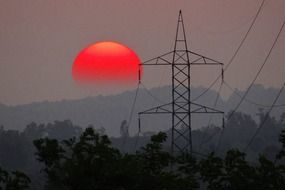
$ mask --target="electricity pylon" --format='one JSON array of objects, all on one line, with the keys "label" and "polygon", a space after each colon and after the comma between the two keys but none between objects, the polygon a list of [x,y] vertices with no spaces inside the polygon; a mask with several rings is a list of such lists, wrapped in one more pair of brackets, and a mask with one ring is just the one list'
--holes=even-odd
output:
[{"label": "electricity pylon", "polygon": [[181,10],[180,9],[178,20],[174,49],[173,51],[167,53],[142,63],[141,65],[155,66],[160,65],[171,66],[172,78],[172,102],[152,108],[142,112],[139,112],[139,128],[140,126],[140,116],[146,114],[172,114],[171,145],[171,150],[172,154],[178,153],[192,153],[191,116],[193,114],[200,114],[204,113],[215,114],[223,114],[224,112],[205,106],[192,102],[191,100],[191,66],[220,65],[224,64],[194,52],[188,50],[185,31],[183,19]]}]

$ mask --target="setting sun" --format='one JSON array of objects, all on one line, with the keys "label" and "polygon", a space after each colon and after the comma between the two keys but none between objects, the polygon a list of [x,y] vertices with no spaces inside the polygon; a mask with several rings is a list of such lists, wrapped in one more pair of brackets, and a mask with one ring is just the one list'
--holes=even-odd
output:
[{"label": "setting sun", "polygon": [[140,60],[136,53],[132,50],[126,46],[115,42],[100,42],[91,45],[81,51],[76,58],[73,66],[72,71],[73,79],[78,82],[102,84],[111,84],[115,83],[126,84],[130,84],[135,83],[138,79],[138,75]]}]

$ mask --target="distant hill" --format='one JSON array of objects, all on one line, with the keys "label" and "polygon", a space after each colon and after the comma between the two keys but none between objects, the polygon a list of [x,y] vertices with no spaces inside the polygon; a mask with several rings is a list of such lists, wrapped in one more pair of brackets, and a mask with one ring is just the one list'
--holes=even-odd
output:
[{"label": "distant hill", "polygon": [[[135,95],[135,91],[127,91],[119,95],[90,97],[76,100],[68,100],[53,102],[43,102],[14,106],[7,106],[0,103],[0,125],[2,125],[7,129],[16,129],[20,130],[24,129],[26,125],[32,122],[41,123],[45,123],[52,122],[56,120],[61,120],[70,119],[74,124],[82,126],[87,126],[91,124],[97,128],[104,127],[108,135],[113,136],[119,136],[120,132],[120,126],[123,120],[129,120],[131,107]],[[168,85],[163,87],[150,89],[150,93],[157,97],[161,102],[159,102],[152,97],[149,92],[142,88],[139,92],[137,101],[132,119],[130,131],[133,135],[137,130],[137,117],[136,113],[155,106],[165,103],[170,102],[170,97],[171,91]],[[278,92],[278,89],[272,88],[265,88],[261,85],[254,85],[247,98],[259,103],[270,105]],[[170,128],[170,116],[144,116],[142,119],[142,129],[144,132],[149,131],[166,130]],[[223,111],[227,112],[232,109],[240,99],[237,95],[233,94],[226,100],[220,99],[217,108]],[[210,90],[196,102],[209,106],[213,106],[216,95],[215,91]],[[258,112],[259,107],[251,104],[245,101],[238,110],[250,114],[255,118]],[[198,128],[207,125],[209,116],[199,116],[193,118],[194,123],[192,128]],[[192,88],[192,97],[195,97],[205,90],[203,87]],[[272,113],[278,117],[285,107],[277,107]],[[278,103],[285,103],[285,93],[284,92]],[[218,124],[220,117],[212,120]],[[240,91],[236,92],[242,95],[244,92]]]}]

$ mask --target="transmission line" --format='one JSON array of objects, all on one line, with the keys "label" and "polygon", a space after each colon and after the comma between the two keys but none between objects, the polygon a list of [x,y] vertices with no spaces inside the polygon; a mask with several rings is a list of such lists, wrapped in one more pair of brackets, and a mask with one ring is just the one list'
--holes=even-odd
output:
[{"label": "transmission line", "polygon": [[[244,101],[245,101],[253,105],[260,107],[268,108],[272,106],[271,105],[267,105],[255,102],[255,101],[245,98],[244,97]],[[242,95],[235,91],[237,90],[233,89],[233,86],[232,88],[230,84],[225,81],[224,82],[225,86],[229,87],[227,88],[229,89],[236,95],[241,98],[242,98]],[[285,105],[285,104],[278,104],[273,107],[284,107]]]},{"label": "transmission line", "polygon": [[[140,83],[140,84],[144,89],[148,95],[154,99],[156,101],[160,103],[165,103],[162,101],[154,95],[153,95],[149,89],[141,82]],[[136,136],[134,148],[135,151],[136,149],[138,144],[139,138],[141,131],[140,126],[139,127],[139,128],[138,132]],[[139,126],[140,125],[140,121],[139,121]],[[140,117],[139,119],[140,120]]]},{"label": "transmission line", "polygon": [[244,94],[243,95],[241,99],[234,109],[230,114],[228,118],[229,119],[230,119],[240,106],[246,97],[253,85],[257,79],[261,72],[268,60],[281,34],[285,24],[285,22],[284,22],[281,27],[281,28],[278,33],[277,37],[275,38],[274,42],[269,51],[269,52],[266,57],[264,61],[259,69],[257,73]]},{"label": "transmission line", "polygon": [[[199,95],[192,100],[193,101],[197,100],[198,99],[209,91],[215,84],[219,79],[219,78],[223,77],[224,73],[233,62],[236,57],[238,54],[240,50],[248,36],[254,25],[263,7],[266,0],[263,0],[259,7],[259,8],[256,14],[251,23],[251,24],[242,40],[231,58],[228,63],[223,70],[223,72],[212,82],[210,86],[206,89]],[[214,108],[215,108],[219,97],[220,91],[217,95],[215,102]],[[203,144],[205,144],[205,141],[202,141],[199,146],[199,147]],[[211,118],[210,118],[207,129],[206,130],[209,128],[209,124],[211,120]],[[213,139],[211,138],[216,135],[216,133],[209,138],[209,139]],[[223,81],[220,87],[219,92],[221,88],[224,81]],[[224,130],[224,129],[225,128],[221,129]],[[223,134],[223,131],[222,132]]]},{"label": "transmission line", "polygon": [[263,120],[260,125],[257,129],[253,136],[252,137],[249,142],[244,149],[244,152],[246,152],[249,147],[252,143],[255,138],[261,130],[264,125],[269,117],[270,114],[274,107],[274,106],[278,100],[281,94],[284,89],[285,85],[285,82],[282,87],[279,91],[270,108],[266,114]]},{"label": "transmission line", "polygon": [[163,104],[165,103],[162,101],[150,92],[150,91],[142,82],[141,84],[149,96],[150,96],[155,100],[160,103],[164,103]]},{"label": "transmission line", "polygon": [[[254,25],[263,7],[266,0],[263,0],[259,7],[259,8],[252,22],[241,42],[234,53],[227,65],[225,66],[224,70],[225,72],[228,68],[233,62],[233,61],[238,54],[240,50],[248,36]],[[192,101],[195,101],[208,92],[214,85],[222,76],[222,74],[220,74],[210,85],[209,87],[205,89],[202,93],[193,99]]]},{"label": "transmission line", "polygon": [[[127,125],[128,125],[128,129],[129,129],[132,119],[135,107],[135,106],[137,99],[138,93],[140,88],[140,84],[142,83],[139,82],[136,89],[134,98],[131,108],[131,110],[129,118]],[[122,149],[124,153],[124,151],[127,138],[127,136],[124,136],[123,140]]]},{"label": "transmission line", "polygon": [[[205,140],[206,132],[209,130],[211,121],[212,121],[212,115],[211,115],[207,125],[207,127],[204,132],[204,134],[202,138],[201,142],[198,147],[198,149],[199,151],[201,147],[204,143],[205,145]],[[216,96],[214,103],[214,109],[215,109],[218,103],[219,97],[220,99],[220,95],[222,88],[224,80],[223,82],[222,80],[222,83],[220,85],[217,93]]]},{"label": "transmission line", "polygon": [[[227,119],[229,120],[233,115],[239,107],[246,97],[253,84],[254,84],[259,75],[267,62],[268,58],[270,57],[271,53],[273,50],[279,38],[280,34],[281,34],[285,24],[285,22],[284,22],[279,32],[278,33],[277,37],[275,38],[274,42],[269,51],[269,52],[266,57],[263,63],[259,69],[257,73],[247,90],[244,94],[240,101],[234,109],[230,114]],[[223,136],[225,128],[223,128],[223,129],[220,136],[218,142],[216,151],[217,149],[218,151],[221,141],[221,139]]]}]

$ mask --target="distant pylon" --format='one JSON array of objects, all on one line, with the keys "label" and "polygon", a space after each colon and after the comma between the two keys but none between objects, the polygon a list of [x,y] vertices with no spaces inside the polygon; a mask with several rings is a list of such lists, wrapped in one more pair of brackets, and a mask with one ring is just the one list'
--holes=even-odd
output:
[{"label": "distant pylon", "polygon": [[222,63],[188,50],[186,37],[183,19],[181,9],[179,13],[174,49],[174,50],[170,52],[149,60],[140,65],[164,65],[171,66],[172,80],[172,102],[152,108],[142,112],[139,112],[139,123],[141,115],[148,114],[172,114],[171,145],[171,150],[173,154],[178,153],[192,153],[193,149],[192,147],[191,120],[192,114],[211,113],[209,114],[223,114],[224,112],[208,107],[192,102],[191,101],[191,76],[190,69],[192,65],[223,65]]}]

